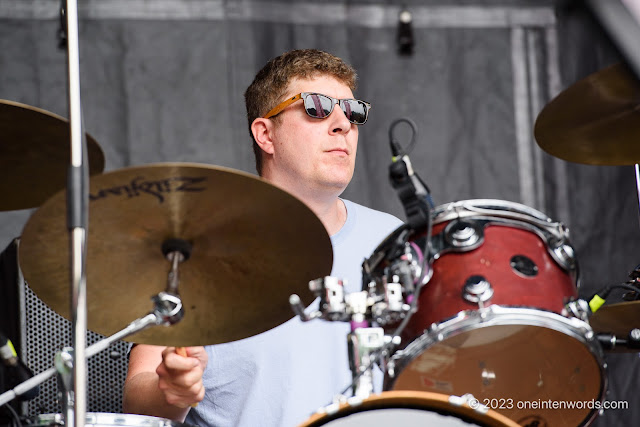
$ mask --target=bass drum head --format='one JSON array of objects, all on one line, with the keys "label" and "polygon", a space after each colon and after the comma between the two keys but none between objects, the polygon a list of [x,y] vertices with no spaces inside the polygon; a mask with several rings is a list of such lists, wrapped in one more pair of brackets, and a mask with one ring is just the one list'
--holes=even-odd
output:
[{"label": "bass drum head", "polygon": [[471,426],[494,427],[519,427],[516,423],[502,415],[490,410],[481,411],[472,409],[467,403],[462,403],[460,398],[443,394],[413,391],[392,391],[373,395],[356,403],[345,403],[336,408],[326,409],[326,413],[317,413],[298,427],[315,427],[319,426],[338,427],[401,427],[422,427],[427,426],[450,427],[467,427]]}]

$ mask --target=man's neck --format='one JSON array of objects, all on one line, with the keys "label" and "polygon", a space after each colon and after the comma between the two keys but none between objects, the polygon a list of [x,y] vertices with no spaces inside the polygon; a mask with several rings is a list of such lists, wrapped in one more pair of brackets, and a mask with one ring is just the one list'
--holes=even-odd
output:
[{"label": "man's neck", "polygon": [[345,223],[347,218],[347,213],[345,203],[337,197],[328,203],[309,203],[309,201],[303,200],[307,205],[316,215],[320,219],[328,233],[331,236],[337,233]]},{"label": "man's neck", "polygon": [[315,189],[306,189],[280,182],[276,179],[271,179],[267,176],[263,176],[264,179],[293,195],[307,205],[321,221],[330,236],[338,232],[346,222],[347,216],[346,206],[343,201],[339,199],[340,192],[335,190],[322,192]]}]

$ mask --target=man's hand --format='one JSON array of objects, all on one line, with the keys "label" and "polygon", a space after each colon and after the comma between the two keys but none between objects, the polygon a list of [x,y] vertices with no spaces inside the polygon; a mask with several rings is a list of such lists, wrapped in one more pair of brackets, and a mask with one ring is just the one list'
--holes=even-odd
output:
[{"label": "man's hand", "polygon": [[183,349],[186,350],[186,356],[178,354],[175,347],[166,347],[162,353],[162,361],[158,366],[156,370],[158,377],[158,387],[164,394],[166,401],[171,405],[181,408],[185,408],[194,406],[204,398],[205,391],[202,380],[203,373],[208,361],[208,357],[204,347],[188,347]]}]

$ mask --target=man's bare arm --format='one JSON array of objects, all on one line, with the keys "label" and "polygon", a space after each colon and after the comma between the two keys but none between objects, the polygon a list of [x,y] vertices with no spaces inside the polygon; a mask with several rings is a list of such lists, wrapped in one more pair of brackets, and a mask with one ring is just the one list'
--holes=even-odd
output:
[{"label": "man's bare arm", "polygon": [[131,350],[127,377],[125,381],[123,397],[123,409],[125,413],[132,413],[160,417],[183,422],[191,406],[202,400],[204,396],[204,388],[202,382],[202,376],[207,363],[207,355],[203,347],[187,347],[187,357],[177,354],[174,347],[162,347],[146,345],[136,345]]}]

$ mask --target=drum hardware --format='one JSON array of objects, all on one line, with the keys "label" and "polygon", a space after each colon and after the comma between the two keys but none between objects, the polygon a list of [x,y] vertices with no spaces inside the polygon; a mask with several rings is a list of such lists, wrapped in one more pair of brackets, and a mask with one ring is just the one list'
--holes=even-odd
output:
[{"label": "drum hardware", "polygon": [[[97,342],[86,349],[86,358],[91,357],[108,348],[111,344],[144,330],[152,326],[172,326],[181,320],[183,316],[183,306],[179,297],[165,292],[161,292],[152,297],[153,309],[147,314],[131,322],[123,329],[112,335]],[[19,396],[23,395],[50,378],[56,374],[60,374],[64,393],[72,393],[73,389],[70,385],[72,374],[70,370],[74,359],[72,348],[58,353],[53,367],[38,374],[12,389],[0,394],[0,406],[1,406]]]},{"label": "drum hardware", "polygon": [[478,222],[468,222],[460,220],[456,220],[448,224],[444,231],[443,235],[446,242],[453,248],[457,249],[464,248],[468,250],[472,250],[481,245],[484,238],[483,229]]},{"label": "drum hardware", "polygon": [[581,320],[585,322],[588,322],[590,315],[591,317],[592,312],[587,301],[582,299],[576,299],[568,302],[565,306],[566,310],[562,312],[563,315],[568,316],[572,316]]},{"label": "drum hardware", "polygon": [[596,334],[599,342],[602,346],[604,350],[618,350],[636,351],[640,350],[640,329],[634,327],[626,336],[626,338],[622,339],[613,334],[607,333],[600,333]]},{"label": "drum hardware", "polygon": [[344,281],[335,277],[328,276],[323,279],[317,279],[309,282],[309,288],[315,295],[320,297],[320,304],[321,310],[307,319],[320,317],[321,314],[326,320],[335,321],[346,321],[350,319],[351,313],[347,313],[347,303],[345,300],[346,296],[344,290]]},{"label": "drum hardware", "polygon": [[352,388],[353,396],[365,398],[374,393],[372,367],[377,361],[377,356],[385,344],[384,331],[381,327],[353,327],[347,337],[348,341],[349,363],[352,374],[353,383]]},{"label": "drum hardware", "polygon": [[[308,282],[309,288],[319,299],[319,309],[310,313],[306,313],[298,295],[294,294],[290,296],[289,301],[292,309],[300,318],[304,322],[319,318],[329,321],[336,321],[349,322],[351,330],[347,337],[349,365],[352,373],[352,383],[337,397],[341,400],[350,388],[354,397],[364,398],[373,393],[373,366],[382,360],[381,354],[386,354],[390,345],[399,341],[385,335],[382,327],[372,327],[370,323],[374,306],[379,303],[369,296],[367,291],[348,293],[344,292],[345,281],[334,277],[328,276]],[[407,304],[406,311],[410,310]]]},{"label": "drum hardware", "polygon": [[87,367],[86,361],[87,307],[86,277],[87,243],[89,220],[89,202],[88,185],[90,170],[86,139],[83,127],[83,115],[81,101],[77,0],[67,0],[63,5],[66,18],[67,48],[68,96],[70,149],[69,166],[67,174],[66,203],[65,213],[68,239],[67,262],[63,264],[69,268],[66,282],[69,286],[69,290],[66,294],[70,299],[70,318],[72,326],[72,337],[73,354],[72,379],[73,401],[66,402],[68,409],[67,418],[72,420],[71,426],[83,427],[86,415]]},{"label": "drum hardware", "polygon": [[406,224],[401,226],[389,235],[362,264],[363,286],[369,296],[370,315],[369,319],[380,325],[397,325],[400,321],[404,322],[415,310],[415,295],[419,295],[421,288],[430,280],[432,272],[427,263],[424,250],[429,246],[425,239],[428,232],[417,236]]},{"label": "drum hardware", "polygon": [[74,364],[73,348],[65,348],[57,353],[54,358],[54,366],[56,370],[58,381],[60,402],[62,402],[62,413],[65,414],[65,420],[67,425],[76,425],[75,420],[75,414],[73,409],[75,406],[75,399],[73,375],[73,362]]},{"label": "drum hardware", "polygon": [[484,277],[479,275],[475,275],[468,278],[464,284],[462,295],[464,299],[470,302],[478,304],[480,309],[484,308],[484,303],[490,300],[494,293],[494,291],[489,281]]}]

